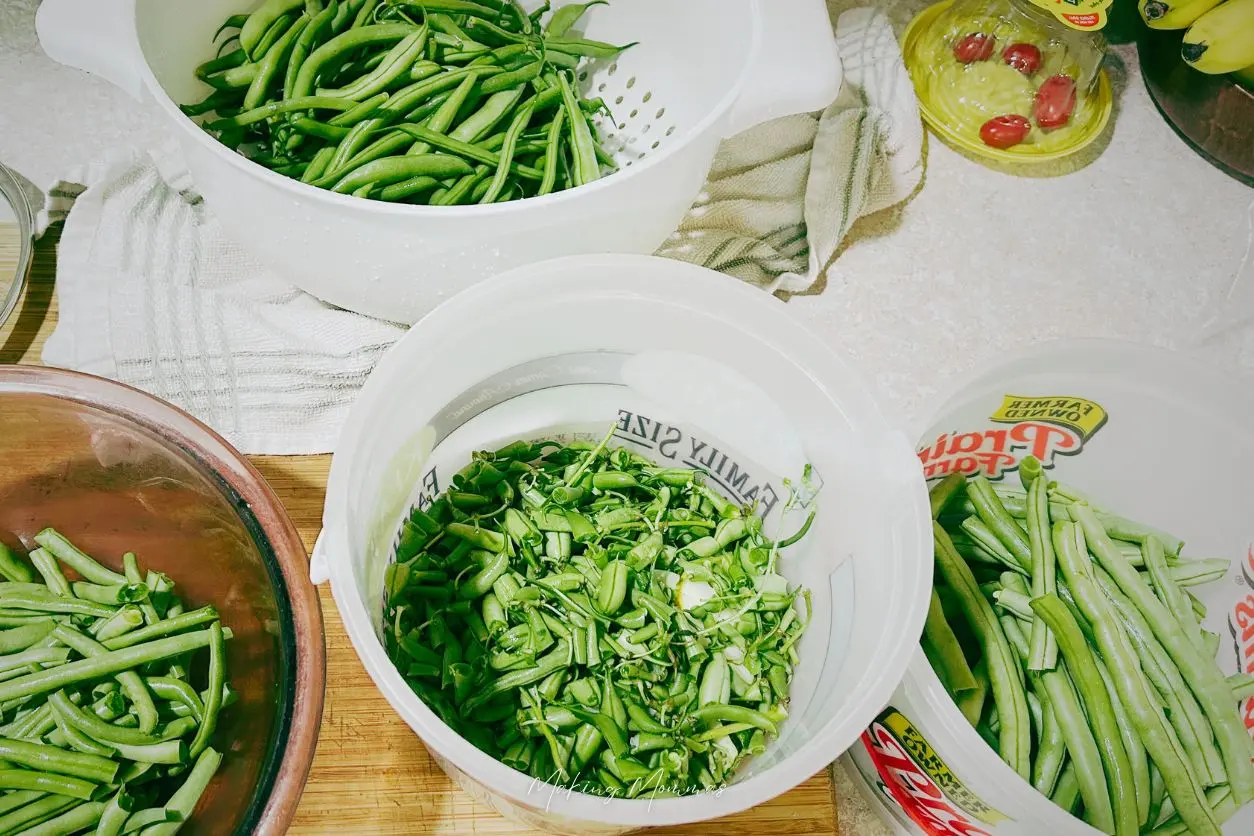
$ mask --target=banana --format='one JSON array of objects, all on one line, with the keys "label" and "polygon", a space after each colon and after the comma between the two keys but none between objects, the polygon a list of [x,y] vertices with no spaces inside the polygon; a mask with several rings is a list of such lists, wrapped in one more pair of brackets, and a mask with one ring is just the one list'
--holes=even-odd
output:
[{"label": "banana", "polygon": [[1224,0],[1139,0],[1139,10],[1144,21],[1151,28],[1164,30],[1186,29],[1203,14],[1220,4]]},{"label": "banana", "polygon": [[1183,59],[1199,71],[1212,74],[1230,73],[1254,64],[1254,0],[1228,0],[1198,18],[1186,32],[1181,49]]},{"label": "banana", "polygon": [[1241,84],[1250,90],[1254,90],[1254,65],[1252,65],[1233,72],[1233,76],[1237,82]]}]

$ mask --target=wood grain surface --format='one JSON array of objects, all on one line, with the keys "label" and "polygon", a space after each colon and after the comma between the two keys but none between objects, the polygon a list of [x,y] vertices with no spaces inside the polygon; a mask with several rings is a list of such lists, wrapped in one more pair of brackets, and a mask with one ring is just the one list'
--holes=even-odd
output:
[{"label": "wood grain surface", "polygon": [[[534,834],[534,830],[509,822],[456,787],[432,760],[421,742],[395,714],[368,678],[346,635],[327,587],[320,590],[327,642],[327,687],[323,721],[314,765],[292,830],[294,836],[418,834]],[[660,836],[804,836],[838,833],[838,822],[831,777],[826,769],[791,792],[741,814],[699,824],[654,830]],[[38,242],[30,285],[10,322],[0,329],[0,363],[38,363],[43,344],[55,325],[57,313],[54,291],[56,230]],[[286,506],[309,550],[319,529],[330,456],[252,457]]]}]

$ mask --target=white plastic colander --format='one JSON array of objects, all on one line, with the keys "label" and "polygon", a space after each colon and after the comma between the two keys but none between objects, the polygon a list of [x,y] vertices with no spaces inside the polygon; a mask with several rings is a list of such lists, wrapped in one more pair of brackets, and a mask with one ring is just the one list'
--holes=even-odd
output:
[{"label": "white plastic colander", "polygon": [[599,126],[622,171],[588,186],[544,197],[479,207],[425,207],[368,201],[313,188],[255,165],[217,142],[178,110],[177,104],[198,101],[210,91],[192,75],[195,66],[214,55],[210,37],[226,16],[254,8],[255,0],[44,0],[36,21],[42,45],[53,59],[103,75],[137,97],[154,101],[175,130],[197,188],[231,234],[296,285],[336,305],[386,319],[412,323],[444,297],[501,270],[560,255],[605,252],[652,253],[676,227],[698,193],[721,138],[775,116],[824,108],[840,90],[841,70],[824,0],[621,0],[590,9],[583,26],[587,37],[615,43],[639,42],[613,61],[591,61],[580,75],[581,89],[606,100],[615,117]]}]

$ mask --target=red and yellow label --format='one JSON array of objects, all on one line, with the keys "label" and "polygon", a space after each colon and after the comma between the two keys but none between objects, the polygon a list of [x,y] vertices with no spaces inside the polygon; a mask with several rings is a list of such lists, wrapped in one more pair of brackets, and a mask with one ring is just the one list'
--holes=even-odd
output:
[{"label": "red and yellow label", "polygon": [[991,836],[982,825],[994,825],[1008,818],[977,797],[949,768],[915,726],[896,709],[888,707],[862,735],[863,745],[892,798],[918,827],[930,836]]},{"label": "red and yellow label", "polygon": [[[1235,646],[1239,672],[1254,674],[1254,592],[1248,592],[1234,604],[1229,615],[1229,631]],[[1240,566],[1245,588],[1254,591],[1254,546],[1247,548],[1247,556]],[[1254,696],[1243,701],[1240,706],[1242,719],[1248,734],[1254,737]]]},{"label": "red and yellow label", "polygon": [[932,480],[956,472],[969,476],[980,472],[992,481],[1017,468],[1019,460],[1028,455],[1036,457],[1046,467],[1051,467],[1055,456],[1077,454],[1089,439],[1106,424],[1108,414],[1101,405],[1088,399],[1071,396],[1035,396],[1005,395],[1001,405],[988,417],[991,422],[1008,426],[975,431],[942,433],[918,451],[927,479]]},{"label": "red and yellow label", "polygon": [[1029,0],[1035,5],[1049,12],[1062,23],[1070,28],[1085,31],[1097,31],[1105,26],[1108,18],[1106,9],[1112,4],[1114,0]]}]

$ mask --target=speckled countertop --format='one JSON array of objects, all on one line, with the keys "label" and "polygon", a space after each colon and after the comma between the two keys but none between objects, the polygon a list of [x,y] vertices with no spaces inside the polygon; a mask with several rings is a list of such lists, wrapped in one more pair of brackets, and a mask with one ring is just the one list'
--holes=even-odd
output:
[{"label": "speckled countertop", "polygon": [[[1144,90],[1131,48],[1117,47],[1107,60],[1117,99],[1113,130],[1091,164],[1065,176],[1025,179],[986,170],[934,141],[928,142],[926,184],[908,204],[863,221],[820,291],[789,303],[837,349],[854,358],[877,384],[884,403],[917,427],[949,379],[995,359],[1000,352],[1051,338],[1112,336],[1178,348],[1193,348],[1200,326],[1220,311],[1254,234],[1254,193],[1195,156],[1161,119]],[[38,48],[32,23],[37,0],[0,1],[0,160],[39,185],[119,145],[153,145],[165,137],[154,112],[104,82],[52,63]],[[1217,360],[1254,365],[1253,327],[1196,348]],[[840,777],[842,831],[861,836],[878,830]],[[904,25],[921,0],[879,0],[893,3],[893,19]],[[834,11],[853,3],[833,0]]]}]

